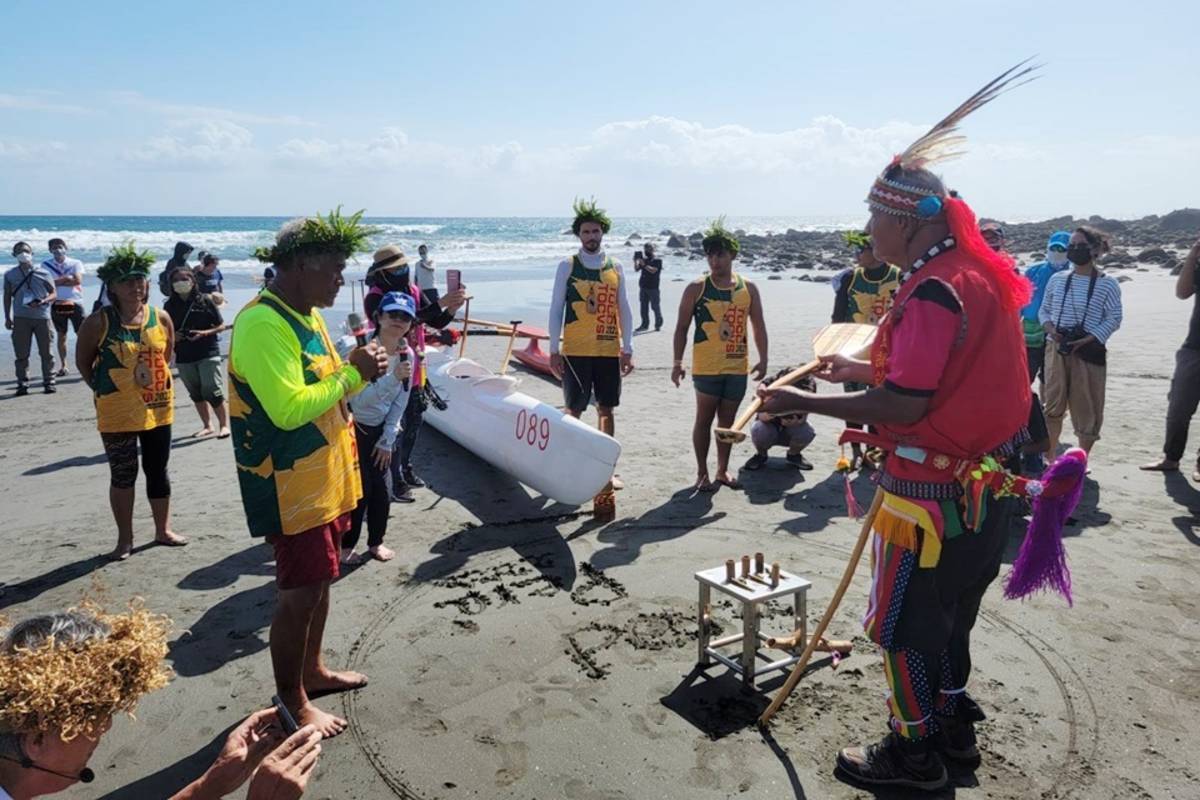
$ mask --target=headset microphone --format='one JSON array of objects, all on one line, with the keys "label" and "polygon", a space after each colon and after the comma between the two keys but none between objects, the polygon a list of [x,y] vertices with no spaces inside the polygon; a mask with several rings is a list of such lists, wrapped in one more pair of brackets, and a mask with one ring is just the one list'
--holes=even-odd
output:
[{"label": "headset microphone", "polygon": [[61,772],[39,765],[34,762],[27,756],[23,756],[18,759],[7,756],[0,756],[4,759],[18,763],[22,768],[29,769],[34,769],[61,777],[79,781],[86,784],[93,782],[95,778],[95,774],[93,770],[87,767],[74,774]]}]

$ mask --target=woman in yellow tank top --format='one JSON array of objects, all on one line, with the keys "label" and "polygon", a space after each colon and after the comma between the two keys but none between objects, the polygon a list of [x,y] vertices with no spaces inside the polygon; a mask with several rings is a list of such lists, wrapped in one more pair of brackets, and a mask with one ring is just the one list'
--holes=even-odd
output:
[{"label": "woman in yellow tank top", "polygon": [[[709,477],[707,462],[714,418],[720,427],[730,427],[748,386],[748,373],[759,381],[767,372],[768,340],[760,296],[756,286],[731,270],[739,249],[738,240],[723,227],[723,220],[717,219],[706,233],[703,244],[710,270],[708,274],[690,284],[683,292],[674,337],[674,361],[672,380],[678,388],[686,372],[682,364],[689,326],[695,321],[693,340],[693,378],[697,407],[692,437],[697,463],[696,489],[710,492],[719,484],[740,489],[739,481],[729,472],[730,445],[717,442],[717,466],[715,484]],[[750,370],[747,328],[752,329],[760,361]]]},{"label": "woman in yellow tank top", "polygon": [[147,251],[137,252],[132,242],[114,249],[97,274],[106,287],[112,305],[96,310],[80,328],[75,360],[81,376],[94,392],[98,426],[110,467],[110,502],[118,530],[118,544],[110,557],[121,561],[131,555],[133,544],[132,520],[139,445],[155,527],[155,542],[176,547],[188,542],[171,530],[169,509],[170,489],[167,467],[170,453],[174,395],[170,366],[175,334],[169,316],[147,303],[149,271],[154,259]]}]

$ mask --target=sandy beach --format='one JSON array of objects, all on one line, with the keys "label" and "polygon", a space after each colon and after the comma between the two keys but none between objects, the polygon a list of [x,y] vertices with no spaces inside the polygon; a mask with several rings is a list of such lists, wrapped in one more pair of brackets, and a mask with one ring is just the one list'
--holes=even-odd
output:
[{"label": "sandy beach", "polygon": [[[359,567],[336,583],[326,639],[328,660],[369,673],[369,688],[323,702],[351,719],[351,732],[328,742],[306,798],[570,798],[574,800],[673,798],[858,798],[872,796],[833,777],[837,749],[878,738],[886,722],[881,661],[859,628],[869,577],[861,567],[830,631],[855,641],[854,653],[836,665],[820,659],[764,737],[752,723],[782,679],[763,680],[761,693],[747,695],[722,666],[696,671],[696,571],[757,550],[812,581],[807,615],[815,623],[835,586],[859,528],[844,509],[834,422],[817,419],[811,473],[794,472],[776,458],[761,473],[743,473],[745,490],[693,495],[692,389],[670,385],[670,330],[683,283],[667,281],[662,294],[668,329],[635,337],[636,372],[626,382],[616,420],[624,482],[614,523],[598,525],[588,509],[559,506],[533,493],[425,426],[414,463],[430,485],[412,506],[393,505],[388,541],[399,557]],[[975,632],[972,691],[990,717],[980,728],[983,763],[941,796],[965,798],[1189,798],[1200,784],[1194,744],[1200,739],[1199,489],[1182,475],[1148,474],[1135,468],[1160,454],[1168,382],[1192,304],[1175,301],[1169,276],[1155,271],[1123,284],[1126,323],[1111,342],[1106,421],[1075,526],[1067,530],[1076,606],[1051,596],[1006,603],[994,585]],[[177,386],[172,508],[176,530],[192,538],[184,550],[140,546],[124,564],[104,561],[116,538],[107,500],[108,474],[87,388],[74,375],[60,382],[57,396],[12,398],[13,366],[7,355],[0,365],[0,484],[5,486],[1,608],[11,618],[71,606],[89,592],[117,605],[136,595],[175,621],[172,685],[144,699],[136,719],[119,718],[92,762],[98,778],[63,797],[163,798],[207,767],[231,727],[274,694],[266,636],[274,604],[272,550],[246,533],[229,441],[188,439],[199,424],[181,386]],[[773,370],[809,358],[808,336],[829,319],[830,287],[785,276],[751,275],[763,288]],[[468,354],[494,367],[501,357],[500,338],[473,338]],[[522,391],[561,404],[558,385],[523,372]],[[139,479],[135,545],[145,545],[153,534]],[[788,632],[791,608],[778,602],[763,624],[768,631]],[[484,296],[471,313],[506,318],[513,312]],[[740,624],[732,606],[716,606],[726,632]],[[855,488],[864,503],[873,489],[863,476]],[[743,443],[733,457],[739,465],[753,452]],[[1013,528],[1009,558],[1024,529]],[[348,306],[344,294],[331,322]]]}]

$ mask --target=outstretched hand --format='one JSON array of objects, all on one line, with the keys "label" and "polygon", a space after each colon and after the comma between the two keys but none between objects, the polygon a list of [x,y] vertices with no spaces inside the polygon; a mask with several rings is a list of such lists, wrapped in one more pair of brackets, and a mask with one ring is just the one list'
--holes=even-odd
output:
[{"label": "outstretched hand", "polygon": [[249,788],[246,800],[298,800],[303,794],[321,751],[321,734],[313,725],[306,725],[295,732],[264,759]]},{"label": "outstretched hand", "polygon": [[230,732],[222,749],[201,780],[204,789],[203,796],[222,797],[232,793],[248,780],[266,756],[284,740],[275,710],[271,708],[254,713]]},{"label": "outstretched hand", "polygon": [[816,378],[832,383],[843,383],[860,379],[860,372],[863,366],[861,362],[843,355],[837,354],[830,356],[820,357],[821,365],[815,374]]},{"label": "outstretched hand", "polygon": [[764,384],[758,387],[756,394],[762,402],[761,411],[776,416],[795,413],[807,412],[806,402],[809,394],[793,387],[789,386],[772,388]]}]

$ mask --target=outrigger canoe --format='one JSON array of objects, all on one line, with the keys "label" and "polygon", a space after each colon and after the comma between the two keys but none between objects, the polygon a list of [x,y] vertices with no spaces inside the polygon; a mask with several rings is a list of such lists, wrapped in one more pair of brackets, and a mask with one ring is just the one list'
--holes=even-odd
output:
[{"label": "outrigger canoe", "polygon": [[615,439],[547,404],[517,390],[519,378],[498,375],[469,358],[455,358],[450,349],[428,349],[425,364],[428,381],[447,406],[443,410],[431,405],[424,416],[431,425],[466,449],[540,493],[556,501],[579,506],[591,500],[610,482],[622,447]]}]

